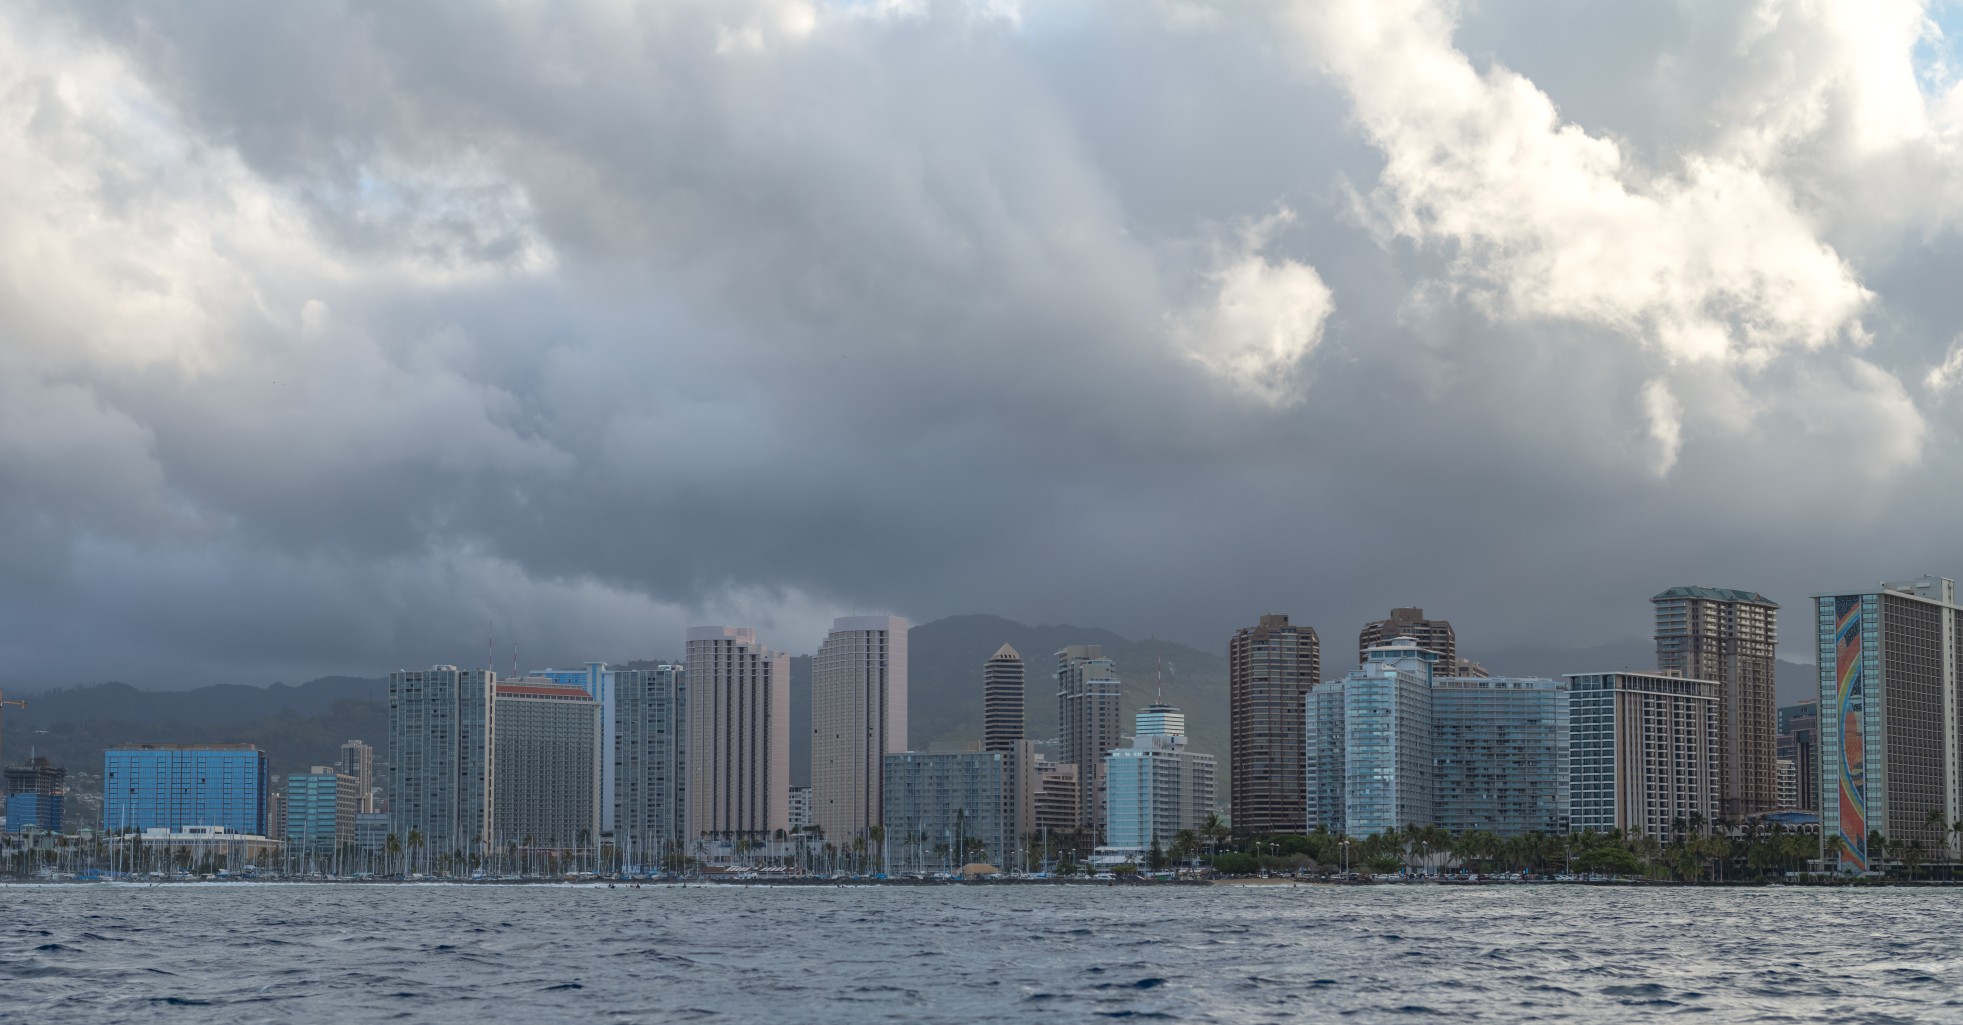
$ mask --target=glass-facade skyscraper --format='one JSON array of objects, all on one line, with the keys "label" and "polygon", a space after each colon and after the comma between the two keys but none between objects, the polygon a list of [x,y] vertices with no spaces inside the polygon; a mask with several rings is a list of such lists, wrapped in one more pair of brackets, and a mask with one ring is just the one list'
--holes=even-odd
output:
[{"label": "glass-facade skyscraper", "polygon": [[230,832],[266,836],[268,779],[266,754],[251,745],[178,745],[150,744],[108,748],[104,755],[103,829],[110,832],[167,828],[177,833],[191,826],[221,826]]},{"label": "glass-facade skyscraper", "polygon": [[[1308,825],[1365,837],[1410,825],[1431,826],[1434,814],[1434,727],[1432,705],[1432,668],[1438,654],[1419,647],[1409,638],[1395,638],[1367,649],[1365,663],[1339,681],[1317,687],[1309,696],[1305,710]],[[1331,778],[1340,774],[1340,788]]]},{"label": "glass-facade skyscraper", "polygon": [[1534,832],[1560,834],[1569,830],[1570,787],[1568,682],[1549,678],[1449,677],[1433,681],[1434,824],[1458,833],[1475,830],[1489,831],[1504,837]]},{"label": "glass-facade skyscraper", "polygon": [[1341,680],[1323,684],[1308,695],[1305,710],[1306,815],[1309,827],[1361,837],[1410,826],[1440,825],[1456,832],[1489,831],[1502,836],[1564,832],[1568,828],[1570,783],[1568,684],[1551,679],[1433,676],[1438,655],[1407,638],[1395,638],[1368,649],[1364,665]]}]

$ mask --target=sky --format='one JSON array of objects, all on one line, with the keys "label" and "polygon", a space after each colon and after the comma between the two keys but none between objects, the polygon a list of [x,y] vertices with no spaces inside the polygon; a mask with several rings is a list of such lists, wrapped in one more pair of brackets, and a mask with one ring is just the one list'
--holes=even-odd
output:
[{"label": "sky", "polygon": [[1955,7],[1889,0],[1579,5],[1557,0],[674,0],[664,3],[223,4],[161,0],[0,6],[0,685],[265,683],[495,657],[498,665],[675,656],[689,624],[750,623],[773,647],[812,651],[833,615],[993,613],[1032,623],[1070,622],[1215,649],[1262,612],[1288,612],[1340,651],[1363,622],[1410,603],[1455,622],[1464,654],[1647,636],[1650,594],[1687,583],[1759,590],[1786,606],[1783,653],[1808,656],[1807,595],[1925,574],[1962,576],[1963,108]]}]

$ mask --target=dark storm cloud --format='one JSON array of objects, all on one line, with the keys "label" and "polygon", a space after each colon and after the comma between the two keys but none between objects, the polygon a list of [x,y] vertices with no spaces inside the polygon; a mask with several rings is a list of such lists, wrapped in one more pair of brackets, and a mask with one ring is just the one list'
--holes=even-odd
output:
[{"label": "dark storm cloud", "polygon": [[[1571,308],[1541,308],[1504,290],[1521,258],[1562,244],[1508,210],[1439,216],[1496,185],[1380,178],[1399,143],[1356,92],[1371,87],[1294,35],[1295,11],[1164,3],[1023,8],[1019,21],[956,3],[902,10],[764,3],[627,7],[60,5],[8,20],[0,156],[18,156],[0,217],[17,286],[0,300],[10,430],[0,440],[3,682],[260,680],[473,659],[489,630],[533,661],[673,655],[688,621],[755,620],[770,642],[805,651],[832,612],[889,609],[920,620],[965,610],[1096,624],[1211,646],[1259,611],[1288,610],[1340,640],[1392,603],[1420,603],[1457,621],[1474,654],[1560,630],[1583,644],[1644,633],[1647,594],[1688,581],[1760,588],[1789,603],[1812,587],[1963,566],[1933,529],[1954,463],[1946,406],[1918,389],[1949,340],[1931,337],[1947,290],[1916,268],[1919,254],[1954,246],[1948,228],[1900,230],[1861,310],[1821,312],[1835,338],[1775,348],[1767,361],[1687,360],[1645,325],[1683,311],[1584,281]],[[1563,77],[1560,31],[1498,4],[1460,29],[1481,55],[1557,80],[1652,164],[1715,143],[1674,133],[1643,97]],[[1711,233],[1841,224],[1854,203],[1770,155],[1749,167],[1792,188],[1791,219],[1717,221]],[[1653,69],[1689,47],[1683,26],[1660,14],[1621,60]],[[1722,298],[1729,324],[1802,323],[1777,290]],[[1435,219],[1386,231],[1406,201]],[[1501,118],[1468,131],[1525,131]]]}]

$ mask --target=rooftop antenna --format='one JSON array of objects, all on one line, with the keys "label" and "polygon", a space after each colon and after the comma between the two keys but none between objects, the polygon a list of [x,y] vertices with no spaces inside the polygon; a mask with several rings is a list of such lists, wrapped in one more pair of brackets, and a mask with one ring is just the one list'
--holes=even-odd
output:
[{"label": "rooftop antenna", "polygon": [[519,677],[518,662],[518,654],[514,637],[512,647],[512,674],[514,678]]},{"label": "rooftop antenna", "polygon": [[492,624],[487,620],[487,650],[486,671],[489,673],[494,671],[493,630]]},{"label": "rooftop antenna", "polygon": [[1156,671],[1157,695],[1155,703],[1163,705],[1163,677],[1164,661],[1162,655],[1156,657]]}]

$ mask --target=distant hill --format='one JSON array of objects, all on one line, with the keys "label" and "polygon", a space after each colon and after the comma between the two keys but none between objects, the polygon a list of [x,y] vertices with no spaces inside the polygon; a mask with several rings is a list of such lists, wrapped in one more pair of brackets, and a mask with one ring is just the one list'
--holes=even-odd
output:
[{"label": "distant hill", "polygon": [[1057,737],[1058,719],[1054,685],[1055,653],[1069,644],[1099,644],[1114,662],[1121,679],[1121,720],[1128,735],[1134,712],[1155,700],[1155,667],[1164,660],[1164,699],[1186,711],[1192,748],[1218,757],[1223,796],[1228,765],[1227,665],[1224,653],[1208,653],[1169,641],[1131,640],[1105,629],[1064,625],[1030,626],[992,615],[960,615],[915,626],[909,633],[909,733],[912,746],[919,748],[935,742],[981,739],[981,676],[984,663],[1004,642],[1013,646],[1024,659],[1027,675],[1026,710],[1028,735],[1038,740]]},{"label": "distant hill", "polygon": [[15,763],[34,751],[71,771],[72,789],[99,792],[103,750],[111,746],[133,743],[254,743],[267,753],[270,771],[277,776],[337,761],[340,745],[348,739],[363,739],[381,751],[385,744],[387,708],[385,680],[333,677],[298,686],[275,685],[270,687],[216,686],[178,692],[144,692],[119,682],[55,690],[29,696],[26,709],[8,709],[4,723],[4,757]]}]

